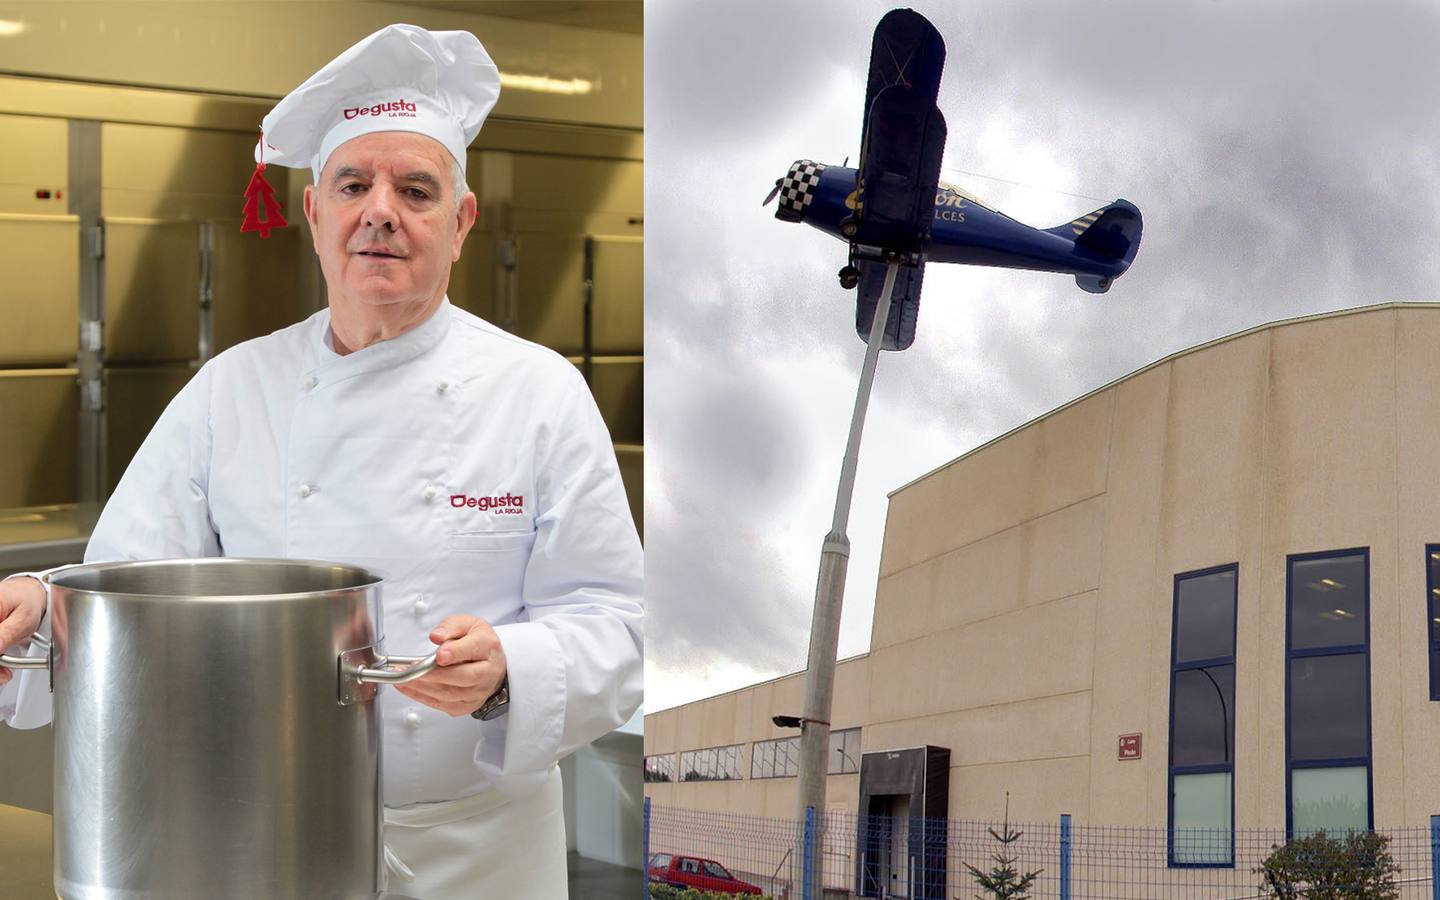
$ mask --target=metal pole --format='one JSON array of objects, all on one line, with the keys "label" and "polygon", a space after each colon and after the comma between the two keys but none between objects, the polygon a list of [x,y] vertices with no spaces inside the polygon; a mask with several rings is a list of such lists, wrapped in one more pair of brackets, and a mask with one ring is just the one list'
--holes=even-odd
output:
[{"label": "metal pole", "polygon": [[859,446],[875,372],[891,305],[893,290],[898,271],[899,262],[888,263],[880,299],[877,304],[869,337],[848,438],[831,530],[843,538],[847,526],[858,459]]},{"label": "metal pole", "polygon": [[1432,878],[1431,887],[1432,900],[1440,900],[1440,816],[1432,815],[1430,819],[1431,857]]},{"label": "metal pole", "polygon": [[651,798],[645,796],[643,803],[642,862],[642,883],[643,891],[642,896],[643,900],[650,900],[649,866],[650,850]]},{"label": "metal pole", "polygon": [[1062,814],[1060,824],[1060,900],[1071,900],[1071,855],[1072,845],[1071,818],[1070,814]]},{"label": "metal pole", "polygon": [[[818,833],[824,834],[825,793],[832,698],[839,629],[850,547],[846,532],[857,466],[860,440],[891,303],[899,262],[889,262],[867,343],[839,484],[831,531],[824,537],[813,612],[806,680],[806,693],[800,743],[797,818],[805,818],[810,809],[819,817]],[[807,860],[802,882],[818,883],[818,871],[810,871],[816,860]]]},{"label": "metal pole", "polygon": [[803,859],[802,900],[815,900],[817,895],[816,888],[817,883],[815,862],[819,855],[814,852],[816,833],[816,810],[811,807],[805,810],[802,861]]}]

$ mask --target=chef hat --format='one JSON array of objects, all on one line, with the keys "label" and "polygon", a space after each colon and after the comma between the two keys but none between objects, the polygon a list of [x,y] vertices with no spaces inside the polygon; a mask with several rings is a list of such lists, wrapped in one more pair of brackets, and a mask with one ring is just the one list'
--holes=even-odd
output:
[{"label": "chef hat", "polygon": [[330,154],[344,142],[371,132],[404,131],[426,135],[443,144],[464,171],[467,148],[499,96],[498,70],[476,36],[464,31],[433,32],[408,24],[394,24],[373,33],[339,55],[286,96],[265,117],[262,124],[263,149],[257,141],[255,161],[298,168],[310,165],[316,182]]}]

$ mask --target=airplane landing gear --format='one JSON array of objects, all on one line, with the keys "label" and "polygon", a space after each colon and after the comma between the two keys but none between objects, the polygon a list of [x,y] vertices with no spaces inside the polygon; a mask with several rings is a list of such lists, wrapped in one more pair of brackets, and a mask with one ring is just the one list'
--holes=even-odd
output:
[{"label": "airplane landing gear", "polygon": [[849,290],[853,289],[858,285],[860,278],[860,272],[854,265],[847,265],[840,270],[838,274],[839,279],[842,289]]}]

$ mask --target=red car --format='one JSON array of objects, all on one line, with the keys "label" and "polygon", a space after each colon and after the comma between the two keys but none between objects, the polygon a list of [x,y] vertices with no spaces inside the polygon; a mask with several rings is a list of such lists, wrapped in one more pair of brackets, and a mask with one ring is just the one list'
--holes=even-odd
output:
[{"label": "red car", "polygon": [[650,858],[648,867],[650,880],[655,883],[662,883],[681,888],[693,888],[698,890],[736,894],[759,895],[763,893],[759,887],[736,878],[716,861],[697,857],[657,853]]}]

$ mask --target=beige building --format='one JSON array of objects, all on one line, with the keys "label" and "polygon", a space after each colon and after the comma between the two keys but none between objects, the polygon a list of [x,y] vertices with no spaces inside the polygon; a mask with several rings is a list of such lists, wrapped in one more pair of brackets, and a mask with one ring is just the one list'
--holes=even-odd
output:
[{"label": "beige building", "polygon": [[[1172,827],[1171,864],[1234,864],[1230,828],[1417,827],[1440,810],[1440,675],[1434,672],[1440,625],[1440,304],[1396,303],[1274,323],[1177,353],[1015,429],[890,494],[870,651],[838,665],[833,728],[858,730],[858,771],[829,776],[829,808],[891,815],[918,802],[950,819],[1000,820],[1008,793],[1011,821],[1054,822],[1066,812],[1078,823]],[[756,777],[790,732],[773,726],[770,716],[802,709],[803,675],[793,675],[646,716],[647,792],[657,806],[793,818],[796,777]],[[867,781],[896,750],[928,747],[910,761],[929,766],[927,796],[898,797]],[[1186,826],[1220,829],[1201,841]],[[831,765],[844,769],[843,745]]]}]

